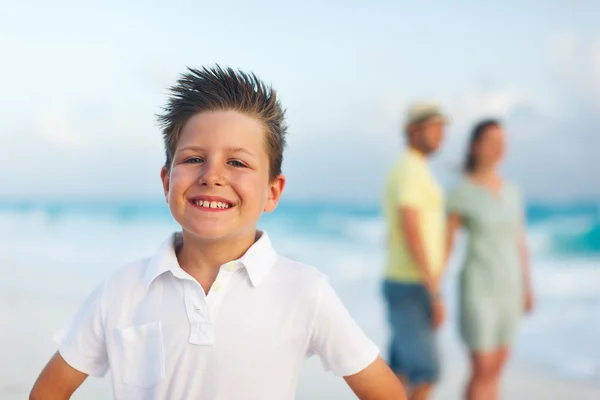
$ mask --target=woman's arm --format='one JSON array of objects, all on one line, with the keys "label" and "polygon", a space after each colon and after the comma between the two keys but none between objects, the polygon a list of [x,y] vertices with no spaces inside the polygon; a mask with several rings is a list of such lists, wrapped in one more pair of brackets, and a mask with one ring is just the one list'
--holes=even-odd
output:
[{"label": "woman's arm", "polygon": [[462,224],[462,220],[459,214],[450,212],[447,219],[446,241],[445,252],[444,265],[443,270],[441,276],[444,273],[447,267],[449,259],[453,249],[455,236],[458,229]]},{"label": "woman's arm", "polygon": [[518,242],[519,249],[521,266],[522,270],[522,274],[524,286],[524,307],[526,312],[529,313],[533,310],[533,295],[531,279],[529,256],[525,227],[521,227]]}]

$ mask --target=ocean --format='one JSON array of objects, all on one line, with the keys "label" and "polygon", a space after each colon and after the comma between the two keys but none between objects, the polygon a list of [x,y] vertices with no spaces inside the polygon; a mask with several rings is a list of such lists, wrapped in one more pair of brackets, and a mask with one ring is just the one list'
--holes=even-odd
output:
[{"label": "ocean", "polygon": [[[42,299],[56,299],[79,304],[98,283],[120,266],[132,260],[151,255],[165,238],[177,227],[164,202],[90,201],[36,201],[0,201],[0,294],[6,298],[29,295]],[[535,313],[523,319],[513,357],[567,379],[600,382],[600,201],[565,204],[531,204],[527,206],[528,232],[536,297]],[[264,215],[258,226],[268,232],[278,252],[294,259],[314,265],[328,275],[343,301],[367,333],[379,343],[386,343],[388,333],[380,290],[385,248],[384,226],[379,205],[354,205],[342,202],[333,204],[283,202],[274,213]],[[464,252],[465,237],[461,234],[457,250],[453,255],[444,285],[444,292],[449,304],[449,318],[441,333],[441,344],[459,340],[456,330],[456,282],[461,258]],[[65,321],[52,321],[57,325]]]}]

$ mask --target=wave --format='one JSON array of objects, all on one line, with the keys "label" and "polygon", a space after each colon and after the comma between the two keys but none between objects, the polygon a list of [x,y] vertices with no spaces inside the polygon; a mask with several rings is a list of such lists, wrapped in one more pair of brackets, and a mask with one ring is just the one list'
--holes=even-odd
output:
[{"label": "wave", "polygon": [[572,233],[557,232],[553,235],[551,243],[553,252],[557,254],[574,255],[585,255],[600,254],[600,221],[596,221],[595,223],[591,223],[589,227],[585,230]]},{"label": "wave", "polygon": [[580,204],[578,205],[565,205],[558,207],[552,207],[538,205],[530,207],[528,211],[528,230],[536,239],[540,246],[547,255],[566,257],[580,256],[582,257],[600,255],[600,204]]},{"label": "wave", "polygon": [[[281,204],[276,211],[261,218],[260,225],[268,230],[287,235],[343,239],[358,245],[365,242],[369,245],[383,243],[384,233],[384,223],[379,206],[372,204],[358,205],[341,202],[337,203],[295,202],[288,201]],[[131,224],[156,225],[172,224],[172,219],[168,207],[164,202],[150,201],[145,202],[133,201],[52,201],[43,202],[22,201],[0,201],[0,217],[20,217],[46,224],[63,224],[68,220],[72,226],[79,221],[89,223],[91,219],[96,224],[104,226],[116,223],[120,226]],[[527,206],[528,232],[539,252],[549,255],[570,256],[583,256],[600,254],[600,203],[589,203],[551,204],[534,203]]]}]

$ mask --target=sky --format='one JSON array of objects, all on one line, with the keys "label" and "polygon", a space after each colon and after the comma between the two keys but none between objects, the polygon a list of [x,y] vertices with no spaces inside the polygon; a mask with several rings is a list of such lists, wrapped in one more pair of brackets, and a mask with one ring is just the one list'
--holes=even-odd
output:
[{"label": "sky", "polygon": [[258,1],[107,1],[91,5],[80,1],[0,1],[0,197],[35,198],[98,198],[159,199],[162,193],[158,173],[163,162],[163,145],[155,116],[166,102],[167,90],[187,66],[222,65],[253,72],[276,89],[288,113],[289,135],[283,168],[288,180],[284,197],[329,201],[371,202],[379,200],[385,174],[404,146],[401,130],[404,112],[411,101],[426,99],[437,100],[451,117],[443,147],[431,164],[444,187],[451,187],[457,181],[469,131],[480,118],[497,117],[505,123],[509,147],[503,170],[507,178],[519,184],[528,198],[539,201],[568,201],[576,199],[600,199],[600,23],[600,1],[489,2],[327,1],[278,2]]}]

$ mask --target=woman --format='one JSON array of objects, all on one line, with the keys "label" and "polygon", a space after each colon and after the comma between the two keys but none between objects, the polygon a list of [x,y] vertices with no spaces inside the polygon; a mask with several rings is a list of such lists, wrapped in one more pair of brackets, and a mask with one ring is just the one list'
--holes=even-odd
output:
[{"label": "woman", "polygon": [[450,194],[448,200],[448,223],[447,248],[450,255],[457,228],[462,227],[468,232],[468,245],[460,279],[460,333],[471,354],[472,372],[466,391],[466,399],[471,400],[495,400],[498,396],[500,375],[515,337],[518,320],[524,310],[530,312],[532,308],[532,297],[524,231],[523,205],[517,188],[502,178],[498,170],[504,151],[504,135],[500,123],[495,120],[486,120],[477,124],[472,133],[464,167],[466,175],[462,181]]}]

